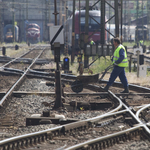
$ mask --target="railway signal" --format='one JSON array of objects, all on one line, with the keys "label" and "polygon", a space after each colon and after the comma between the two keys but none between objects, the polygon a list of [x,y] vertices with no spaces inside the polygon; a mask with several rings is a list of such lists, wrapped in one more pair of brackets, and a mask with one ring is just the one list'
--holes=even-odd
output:
[{"label": "railway signal", "polygon": [[144,63],[144,56],[145,55],[141,54],[139,56],[139,65],[143,65]]},{"label": "railway signal", "polygon": [[65,57],[63,61],[64,63],[64,69],[65,71],[69,71],[69,58],[67,57]]},{"label": "railway signal", "polygon": [[17,45],[15,45],[15,50],[18,50],[19,48],[19,46]]},{"label": "railway signal", "polygon": [[2,51],[3,57],[6,53],[6,47],[3,46],[2,49]]}]

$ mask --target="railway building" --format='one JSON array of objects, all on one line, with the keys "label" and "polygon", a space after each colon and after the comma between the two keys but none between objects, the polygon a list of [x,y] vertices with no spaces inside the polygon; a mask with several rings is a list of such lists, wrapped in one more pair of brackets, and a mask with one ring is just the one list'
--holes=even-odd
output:
[{"label": "railway building", "polygon": [[[26,28],[29,23],[34,23],[40,26],[40,42],[45,41],[47,41],[49,38],[48,32],[47,31],[49,30],[49,26],[54,24],[55,17],[53,13],[54,13],[54,0],[9,0],[1,0],[0,3],[0,13],[2,14],[0,18],[0,21],[3,23],[0,25],[1,31],[1,33],[5,34],[2,32],[4,27],[8,24],[13,24],[18,26],[19,30],[19,39],[22,41],[26,41]],[[66,0],[58,0],[56,1],[58,16],[57,14],[57,18],[58,24],[62,24],[62,23],[66,18],[66,10],[65,8],[66,4]],[[0,40],[4,40],[4,38]]]}]

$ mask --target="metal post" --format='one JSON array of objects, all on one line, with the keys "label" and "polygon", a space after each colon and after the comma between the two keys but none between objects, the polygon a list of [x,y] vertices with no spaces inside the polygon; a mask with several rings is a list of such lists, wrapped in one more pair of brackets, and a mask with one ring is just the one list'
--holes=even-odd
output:
[{"label": "metal post", "polygon": [[[0,36],[1,34],[0,39],[1,44],[2,42],[2,21],[3,23],[2,19],[2,15],[0,15]],[[0,14],[2,14],[2,8],[0,6]]]},{"label": "metal post", "polygon": [[105,0],[101,0],[101,37],[100,42],[101,40],[102,55],[104,54],[104,51],[103,46],[105,43]]},{"label": "metal post", "polygon": [[131,9],[129,7],[130,2],[128,0],[128,37],[130,38],[127,38],[131,41],[130,42],[132,41],[132,38],[131,35],[132,37],[131,32],[131,27],[130,29],[131,21]]},{"label": "metal post", "polygon": [[[48,5],[49,11],[49,24],[51,21],[51,7],[50,3],[51,5],[51,0],[49,0],[49,5],[48,3],[49,7]],[[48,41],[50,41],[50,33],[49,35],[50,31],[49,30],[48,35]],[[50,27],[47,29],[50,30]]]},{"label": "metal post", "polygon": [[47,33],[48,30],[47,25],[48,21],[47,17],[48,19],[48,2],[49,1],[45,0],[45,31],[44,29],[45,34],[44,37],[46,41],[48,38],[48,31]]},{"label": "metal post", "polygon": [[72,48],[71,61],[71,65],[74,61],[75,53],[75,0],[73,0],[73,15],[72,28]]},{"label": "metal post", "polygon": [[55,7],[53,15],[54,13],[55,16],[55,25],[57,25],[57,16],[59,13],[57,11],[57,4],[56,0],[54,0],[54,9]]},{"label": "metal post", "polygon": [[[26,0],[26,21],[28,21],[28,0]],[[28,38],[26,36],[26,43],[29,44],[28,42]],[[26,25],[27,27],[27,24]]]},{"label": "metal post", "polygon": [[139,56],[140,52],[141,51],[137,50],[137,77],[139,77]]},{"label": "metal post", "polygon": [[[139,0],[137,0],[137,12],[136,19],[137,21],[136,22],[137,27],[139,22],[138,21],[138,16],[139,4]],[[138,28],[137,28],[136,40],[137,44],[139,40],[138,37]]]},{"label": "metal post", "polygon": [[[59,65],[59,61],[60,60],[56,59],[56,64],[55,79],[55,94],[56,98],[55,101],[54,108],[57,109],[61,107],[62,107],[62,101],[61,97],[62,93],[61,84],[61,78]],[[54,50],[57,56],[54,57],[61,57],[59,56],[60,54],[60,43],[54,43]]]},{"label": "metal post", "polygon": [[[81,35],[80,37],[81,31],[81,0],[79,0],[79,41],[81,37]],[[79,66],[81,61],[82,63],[82,58],[83,50],[80,49],[79,54],[81,55],[79,64]],[[80,41],[79,42],[80,44]]]},{"label": "metal post", "polygon": [[[68,54],[68,43],[67,45],[68,39],[67,32],[63,33],[66,34],[65,37],[65,48],[64,46],[65,52],[65,56],[69,55]],[[68,7],[66,2],[66,20],[64,21],[67,21],[68,13]],[[66,29],[65,30],[66,32]]]},{"label": "metal post", "polygon": [[123,5],[122,0],[121,1],[121,44],[123,40],[122,37],[122,24],[123,26],[122,18],[123,14],[122,16],[123,10]]},{"label": "metal post", "polygon": [[59,19],[59,24],[62,25],[62,0],[60,0],[60,4],[59,11],[60,12]]},{"label": "metal post", "polygon": [[125,2],[125,7],[124,20],[124,41],[126,41],[126,27],[125,24],[126,26],[126,22],[127,10],[126,12],[127,8],[126,1]]},{"label": "metal post", "polygon": [[143,0],[142,1],[142,33],[143,37],[142,35],[143,40],[142,38],[143,42],[143,46],[144,44],[144,32],[143,28],[144,24],[143,15]]},{"label": "metal post", "polygon": [[26,0],[26,20],[28,20],[28,0]]},{"label": "metal post", "polygon": [[21,25],[21,5],[20,3],[19,16],[19,40],[17,41],[21,42],[21,33],[20,35],[21,31],[20,33]]},{"label": "metal post", "polygon": [[148,0],[147,1],[147,26],[149,31],[148,36],[148,40],[150,40],[150,1]]},{"label": "metal post", "polygon": [[115,8],[115,24],[116,32],[115,30],[116,36],[117,37],[119,37],[119,20],[118,7],[118,0],[114,0]]},{"label": "metal post", "polygon": [[13,29],[12,28],[13,38],[13,42],[15,42],[15,15],[14,4],[14,0],[13,0],[12,9],[12,14],[13,18],[12,19],[12,27]]},{"label": "metal post", "polygon": [[132,59],[132,55],[130,55],[129,66],[129,72],[131,72],[131,65]]},{"label": "metal post", "polygon": [[22,10],[22,39],[24,42],[24,37],[25,39],[24,35],[25,37],[25,28],[24,24],[25,20],[24,17],[25,19],[24,14],[24,4],[22,7],[23,12]]},{"label": "metal post", "polygon": [[[62,93],[61,86],[61,77],[60,73],[59,62],[58,57],[60,57],[60,43],[54,43],[54,51],[56,52],[54,52],[56,56],[54,56],[58,58],[56,60],[56,64],[55,79],[55,91],[56,97],[55,101],[54,108],[57,109],[61,107],[62,107],[62,101],[61,97]],[[55,16],[55,25],[57,25],[57,13],[58,15],[57,10],[56,0],[54,0],[55,4],[55,12],[53,13]]]},{"label": "metal post", "polygon": [[[89,26],[88,22],[89,16],[89,0],[86,0],[86,5],[85,18],[85,43],[88,43],[88,34]],[[89,61],[88,58],[89,60],[88,56],[85,55],[84,58],[84,68],[87,68],[88,66]]]},{"label": "metal post", "polygon": [[[111,17],[111,13],[110,9],[111,7],[109,5],[109,19]],[[110,31],[110,25],[111,21],[109,24],[109,33]],[[109,36],[109,42],[111,40],[110,37],[110,33]]]},{"label": "metal post", "polygon": [[64,3],[64,13],[65,15],[63,23],[65,23],[65,22],[67,19],[67,4],[65,0]]},{"label": "metal post", "polygon": [[[101,44],[104,45],[105,43],[105,0],[101,0]],[[103,50],[102,49],[102,51],[103,51]]]}]

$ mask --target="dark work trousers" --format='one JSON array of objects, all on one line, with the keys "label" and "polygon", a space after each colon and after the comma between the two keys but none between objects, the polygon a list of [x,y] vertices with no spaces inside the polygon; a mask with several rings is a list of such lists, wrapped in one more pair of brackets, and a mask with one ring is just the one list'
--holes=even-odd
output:
[{"label": "dark work trousers", "polygon": [[107,85],[110,86],[114,83],[115,79],[119,76],[119,78],[122,83],[124,87],[124,88],[128,87],[128,83],[125,73],[125,69],[126,68],[122,67],[115,66],[111,74],[108,82]]}]

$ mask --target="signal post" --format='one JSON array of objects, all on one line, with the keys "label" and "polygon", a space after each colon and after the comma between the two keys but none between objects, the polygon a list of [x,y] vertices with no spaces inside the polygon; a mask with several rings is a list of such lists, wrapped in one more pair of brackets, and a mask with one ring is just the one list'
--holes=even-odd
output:
[{"label": "signal post", "polygon": [[[89,16],[89,0],[86,0],[86,8],[85,21],[85,38],[84,36],[86,45],[88,42],[88,33],[89,29],[88,31],[89,27],[88,21],[89,19],[88,20]],[[84,68],[87,68],[88,66],[89,60],[89,56],[85,55],[84,56]]]},{"label": "signal post", "polygon": [[[54,109],[58,109],[62,107],[62,101],[61,97],[62,95],[61,84],[61,80],[60,69],[59,65],[60,59],[60,52],[61,44],[65,44],[61,41],[62,42],[58,41],[55,41],[57,37],[61,35],[62,36],[61,31],[62,33],[63,26],[63,24],[56,32],[50,43],[51,45],[54,49],[54,60],[56,63],[55,79],[55,94],[56,98],[55,100]],[[55,8],[55,10],[53,14],[55,15],[55,24],[54,29],[53,27],[51,31],[54,31],[55,27],[57,24],[57,16],[59,13],[57,11],[57,5],[56,0],[54,0]],[[61,37],[60,37],[61,40],[63,38]],[[54,41],[54,45],[53,43]]]},{"label": "signal post", "polygon": [[62,93],[61,86],[61,78],[59,65],[60,59],[60,44],[61,43],[57,42],[55,43],[54,44],[54,57],[55,57],[54,59],[56,63],[55,79],[55,97],[56,95],[55,103],[54,107],[55,109],[63,107],[62,106],[62,101],[61,97]]}]

